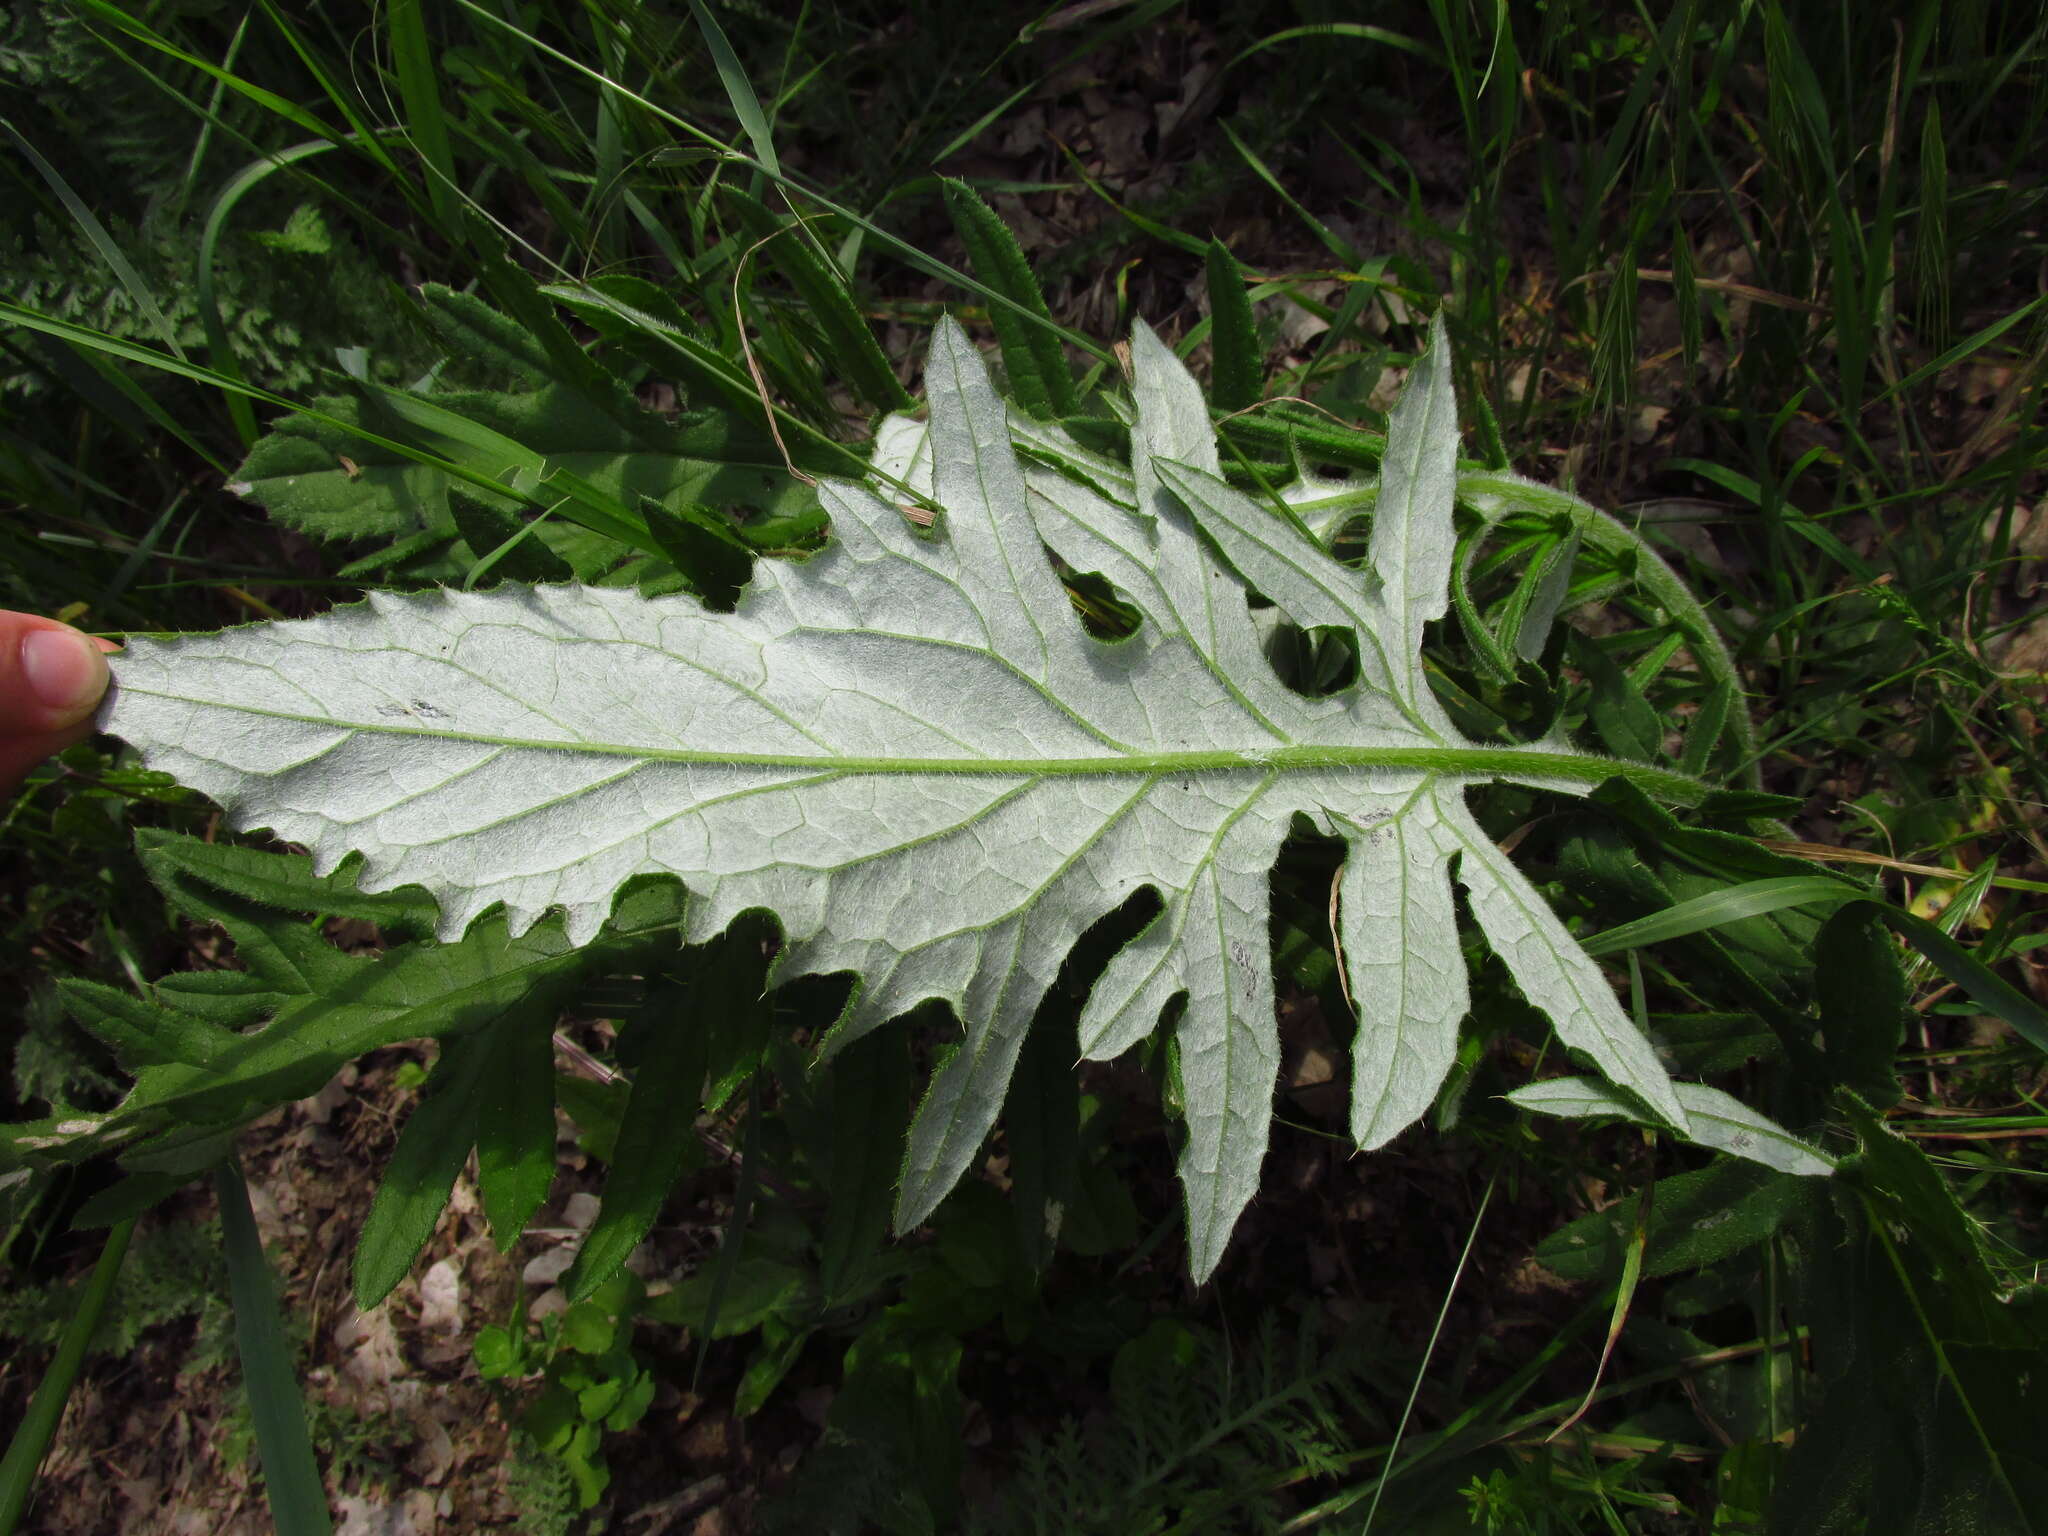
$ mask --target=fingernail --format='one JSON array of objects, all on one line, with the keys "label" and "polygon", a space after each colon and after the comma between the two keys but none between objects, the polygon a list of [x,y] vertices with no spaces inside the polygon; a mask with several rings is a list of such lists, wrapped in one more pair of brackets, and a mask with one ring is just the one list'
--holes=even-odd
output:
[{"label": "fingernail", "polygon": [[79,716],[94,706],[104,691],[108,675],[106,663],[100,652],[82,634],[71,630],[39,629],[30,632],[21,640],[20,667],[31,692],[47,710]]}]

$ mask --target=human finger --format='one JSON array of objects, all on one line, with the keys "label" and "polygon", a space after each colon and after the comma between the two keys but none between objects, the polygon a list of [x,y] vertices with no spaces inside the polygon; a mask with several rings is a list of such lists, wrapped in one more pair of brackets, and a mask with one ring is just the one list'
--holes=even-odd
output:
[{"label": "human finger", "polygon": [[109,682],[109,673],[103,652],[114,648],[107,642],[97,641],[60,622],[30,614],[0,611],[0,783],[13,783],[35,763],[91,733],[91,717]]}]

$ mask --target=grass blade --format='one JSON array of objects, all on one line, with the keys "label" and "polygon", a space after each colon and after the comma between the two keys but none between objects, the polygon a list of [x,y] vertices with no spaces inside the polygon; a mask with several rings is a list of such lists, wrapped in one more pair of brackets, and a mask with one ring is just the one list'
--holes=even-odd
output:
[{"label": "grass blade", "polygon": [[[217,370],[239,380],[242,375],[219,304],[215,281],[216,256],[227,219],[244,196],[273,173],[304,159],[337,147],[336,141],[315,138],[248,165],[234,175],[215,198],[204,224],[195,270],[195,298],[207,339],[208,353]],[[260,433],[248,396],[229,390],[225,394],[230,415],[245,448],[255,445]]]},{"label": "grass blade", "polygon": [[2048,1011],[2010,985],[1934,924],[1888,905],[1880,905],[1877,910],[1881,920],[1987,1011],[1997,1015],[2037,1048],[2048,1053]]},{"label": "grass blade", "polygon": [[780,181],[782,175],[774,147],[771,127],[745,70],[722,29],[700,0],[690,0],[690,11],[705,40],[726,95],[763,168],[771,178]]},{"label": "grass blade", "polygon": [[445,227],[452,228],[457,215],[458,192],[454,176],[454,161],[420,0],[392,0],[387,18],[400,95],[410,125],[413,142],[426,164],[429,203]]},{"label": "grass blade", "polygon": [[871,404],[886,410],[908,410],[913,404],[838,273],[803,241],[798,226],[781,222],[764,204],[736,189],[727,189],[725,195],[753,240],[760,243],[765,255],[796,291],[809,317],[823,334],[828,350],[823,360]]},{"label": "grass blade", "polygon": [[1597,956],[1663,941],[1789,907],[1870,899],[1867,893],[1838,879],[1819,875],[1782,877],[1747,882],[1684,901],[1657,913],[1606,930],[1583,940],[1583,948]]},{"label": "grass blade", "polygon": [[89,1346],[109,1303],[134,1229],[132,1217],[113,1226],[78,1305],[60,1338],[55,1356],[36,1388],[35,1394],[0,1463],[0,1536],[12,1536],[34,1488],[37,1472],[57,1430]]},{"label": "grass blade", "polygon": [[292,1354],[287,1342],[271,1276],[240,1171],[231,1157],[216,1169],[215,1178],[238,1345],[270,1511],[278,1536],[326,1536],[333,1530],[328,1503],[310,1441]]},{"label": "grass blade", "polygon": [[109,232],[59,172],[5,119],[0,117],[0,130],[46,181],[98,255],[104,261],[169,350],[181,358],[185,356],[172,327],[149,288]]}]

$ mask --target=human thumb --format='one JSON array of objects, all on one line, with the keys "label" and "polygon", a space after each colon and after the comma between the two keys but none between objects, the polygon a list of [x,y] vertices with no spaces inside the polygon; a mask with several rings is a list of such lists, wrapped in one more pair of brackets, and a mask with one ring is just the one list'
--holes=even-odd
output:
[{"label": "human thumb", "polygon": [[113,648],[55,620],[0,610],[0,792],[12,787],[39,761],[85,737],[91,730],[91,716],[109,683],[109,670],[102,651]]},{"label": "human thumb", "polygon": [[80,632],[56,621],[19,613],[0,613],[0,734],[27,738],[65,731],[90,717],[109,684],[109,668],[98,644]]}]

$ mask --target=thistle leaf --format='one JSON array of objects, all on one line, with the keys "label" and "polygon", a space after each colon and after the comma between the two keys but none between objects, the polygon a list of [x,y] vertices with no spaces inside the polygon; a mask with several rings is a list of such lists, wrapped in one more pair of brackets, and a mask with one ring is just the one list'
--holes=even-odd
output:
[{"label": "thistle leaf", "polygon": [[[360,851],[365,891],[424,886],[450,939],[499,904],[513,936],[559,906],[573,943],[595,937],[621,884],[644,872],[678,875],[692,893],[688,938],[700,943],[755,906],[776,913],[785,934],[775,978],[850,971],[860,982],[828,1049],[835,1050],[934,997],[966,1025],[912,1123],[895,1215],[900,1229],[923,1220],[966,1171],[997,1114],[1032,1016],[1080,934],[1145,886],[1161,893],[1162,909],[1098,980],[1078,1025],[1084,1054],[1107,1059],[1154,1032],[1177,999],[1190,1267],[1206,1278],[1258,1184],[1279,1061],[1267,905],[1269,871],[1297,815],[1351,845],[1338,926],[1361,1021],[1355,1134],[1382,1145],[1428,1106],[1452,1059],[1467,992],[1449,888],[1454,867],[1485,937],[1565,1041],[1677,1131],[1686,1108],[1595,963],[1464,808],[1463,789],[1495,778],[1579,794],[1616,773],[1671,799],[1698,798],[1693,780],[1545,744],[1483,748],[1461,738],[1428,689],[1419,648],[1447,601],[1458,441],[1447,344],[1439,327],[1391,423],[1367,573],[1340,564],[1284,509],[1255,504],[1223,481],[1206,405],[1187,372],[1143,326],[1133,340],[1135,415],[1130,468],[1094,462],[1051,424],[1013,422],[964,332],[944,322],[927,363],[930,429],[904,466],[944,511],[928,534],[864,485],[821,486],[834,537],[808,561],[761,561],[733,613],[711,613],[692,598],[572,585],[371,598],[310,620],[130,643],[101,723],[232,814],[310,849],[323,873]],[[1359,642],[1358,681],[1327,698],[1292,692],[1266,662],[1248,599],[1256,591],[1301,626],[1348,628]],[[1142,622],[1126,640],[1100,641],[1082,627],[1050,553],[1111,583]]]}]

